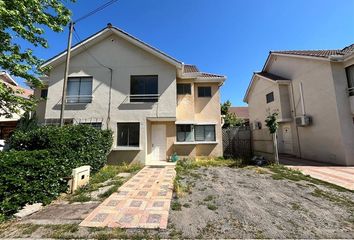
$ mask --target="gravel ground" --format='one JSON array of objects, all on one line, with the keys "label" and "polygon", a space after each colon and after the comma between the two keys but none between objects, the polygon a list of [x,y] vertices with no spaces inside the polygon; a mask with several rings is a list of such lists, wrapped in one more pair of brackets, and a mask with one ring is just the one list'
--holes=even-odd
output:
[{"label": "gravel ground", "polygon": [[97,238],[101,239],[120,238],[149,238],[153,237],[166,238],[298,238],[354,238],[354,193],[347,191],[341,191],[321,185],[314,184],[306,181],[293,181],[285,179],[275,180],[267,169],[240,169],[224,167],[212,167],[193,170],[190,174],[183,176],[181,181],[185,184],[190,186],[189,193],[173,200],[170,212],[168,230],[145,230],[133,229],[129,230],[115,229],[92,229],[67,225],[61,227],[55,227],[27,225],[22,226],[18,223],[13,223],[6,227],[0,228],[0,237],[23,237],[42,238],[46,237],[67,238]]}]

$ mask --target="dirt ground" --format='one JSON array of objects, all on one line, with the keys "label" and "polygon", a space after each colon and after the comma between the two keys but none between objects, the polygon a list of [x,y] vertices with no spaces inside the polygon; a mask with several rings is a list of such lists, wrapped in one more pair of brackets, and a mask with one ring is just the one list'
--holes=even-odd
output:
[{"label": "dirt ground", "polygon": [[[100,239],[123,238],[239,238],[354,238],[354,193],[303,180],[298,181],[275,177],[267,168],[254,168],[204,167],[192,171],[186,175],[182,176],[181,182],[188,186],[188,193],[172,201],[168,226],[168,230],[110,229],[88,228],[78,227],[79,220],[84,218],[88,209],[94,208],[95,204],[68,204],[64,206],[50,206],[40,213],[35,214],[29,218],[20,222],[12,222],[0,227],[0,237],[65,238],[95,238]],[[43,218],[50,219],[55,219],[57,225],[46,225],[50,222],[43,222]]]}]

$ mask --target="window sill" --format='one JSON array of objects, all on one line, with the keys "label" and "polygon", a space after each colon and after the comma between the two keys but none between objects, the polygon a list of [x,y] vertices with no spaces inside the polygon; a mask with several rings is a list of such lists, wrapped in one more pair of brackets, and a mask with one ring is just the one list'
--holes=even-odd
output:
[{"label": "window sill", "polygon": [[139,147],[135,147],[123,146],[120,146],[113,148],[112,151],[138,151],[143,150]]},{"label": "window sill", "polygon": [[218,142],[216,141],[196,141],[192,142],[174,142],[175,145],[204,145],[202,144],[206,145],[209,144],[207,145],[214,144],[218,144]]}]

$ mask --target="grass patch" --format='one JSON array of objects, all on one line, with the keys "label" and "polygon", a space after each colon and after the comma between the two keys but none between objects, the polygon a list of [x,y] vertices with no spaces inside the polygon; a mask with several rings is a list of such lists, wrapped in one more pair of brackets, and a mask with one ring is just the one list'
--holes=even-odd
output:
[{"label": "grass patch", "polygon": [[291,203],[291,208],[296,211],[296,210],[300,210],[301,209],[301,205],[297,203]]},{"label": "grass patch", "polygon": [[180,203],[177,201],[173,201],[171,204],[171,209],[175,211],[180,211],[182,206],[181,203]]},{"label": "grass patch", "polygon": [[[139,171],[143,166],[139,164],[132,164],[130,165],[125,164],[121,165],[106,165],[95,174],[90,177],[90,183],[78,189],[72,194],[66,197],[70,203],[75,202],[86,202],[92,200],[90,196],[90,192],[97,191],[101,187],[108,185],[113,185],[110,189],[104,193],[101,194],[97,197],[101,198],[105,198],[117,190],[124,182],[121,178],[116,176],[120,173],[126,172],[133,173]],[[102,184],[108,180],[113,180],[108,184]]]},{"label": "grass patch", "polygon": [[46,227],[50,232],[48,236],[49,238],[64,239],[69,239],[73,238],[73,235],[71,235],[79,230],[79,228],[78,224],[62,224],[60,225],[47,225]]},{"label": "grass patch", "polygon": [[70,203],[77,202],[87,202],[92,200],[91,196],[90,196],[85,193],[78,193],[80,194],[76,194],[71,197],[70,197],[69,201]]},{"label": "grass patch", "polygon": [[208,195],[206,198],[205,197],[203,201],[209,201],[213,200],[214,197],[212,195]]},{"label": "grass patch", "polygon": [[25,235],[30,235],[35,232],[39,227],[40,229],[40,225],[32,224],[21,224],[17,225],[22,229],[22,234]]},{"label": "grass patch", "polygon": [[285,179],[293,181],[306,181],[312,184],[325,186],[336,190],[342,192],[353,192],[354,194],[354,191],[349,190],[339,186],[317,179],[313,178],[308,175],[304,175],[301,171],[290,169],[282,165],[270,165],[266,167],[273,172],[272,177],[275,180],[281,180]]},{"label": "grass patch", "polygon": [[189,203],[185,203],[184,205],[183,203],[183,207],[188,208],[190,208],[190,204]]},{"label": "grass patch", "polygon": [[207,206],[208,209],[214,211],[218,209],[219,208],[215,205],[211,203],[208,203]]},{"label": "grass patch", "polygon": [[310,195],[320,198],[328,199],[327,200],[342,206],[347,207],[354,209],[354,202],[349,199],[346,197],[337,195],[330,192],[324,191],[318,188],[316,188]]}]

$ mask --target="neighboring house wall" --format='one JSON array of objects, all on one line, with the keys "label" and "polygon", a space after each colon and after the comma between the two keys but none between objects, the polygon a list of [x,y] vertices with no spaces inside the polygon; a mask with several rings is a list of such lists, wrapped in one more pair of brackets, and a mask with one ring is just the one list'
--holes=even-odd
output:
[{"label": "neighboring house wall", "polygon": [[[302,158],[345,165],[354,165],[354,137],[353,116],[350,112],[349,101],[346,93],[347,85],[344,66],[343,63],[334,63],[324,60],[314,60],[309,58],[305,58],[288,56],[276,56],[272,55],[264,71],[290,79],[290,85],[282,85],[263,79],[255,81],[249,96],[249,100],[250,122],[259,121],[264,125],[267,109],[273,110],[280,108],[280,112],[281,120],[278,132],[279,138],[280,152],[291,153]],[[295,116],[301,116],[302,112],[299,85],[301,82],[302,84],[306,115],[311,116],[313,121],[311,126],[303,127],[297,127],[294,120]],[[271,91],[274,91],[274,103],[265,104],[265,94]],[[288,146],[282,145],[283,138],[292,143],[290,151]],[[291,136],[291,140],[289,140],[289,131]],[[289,116],[290,120],[286,120]]]}]

